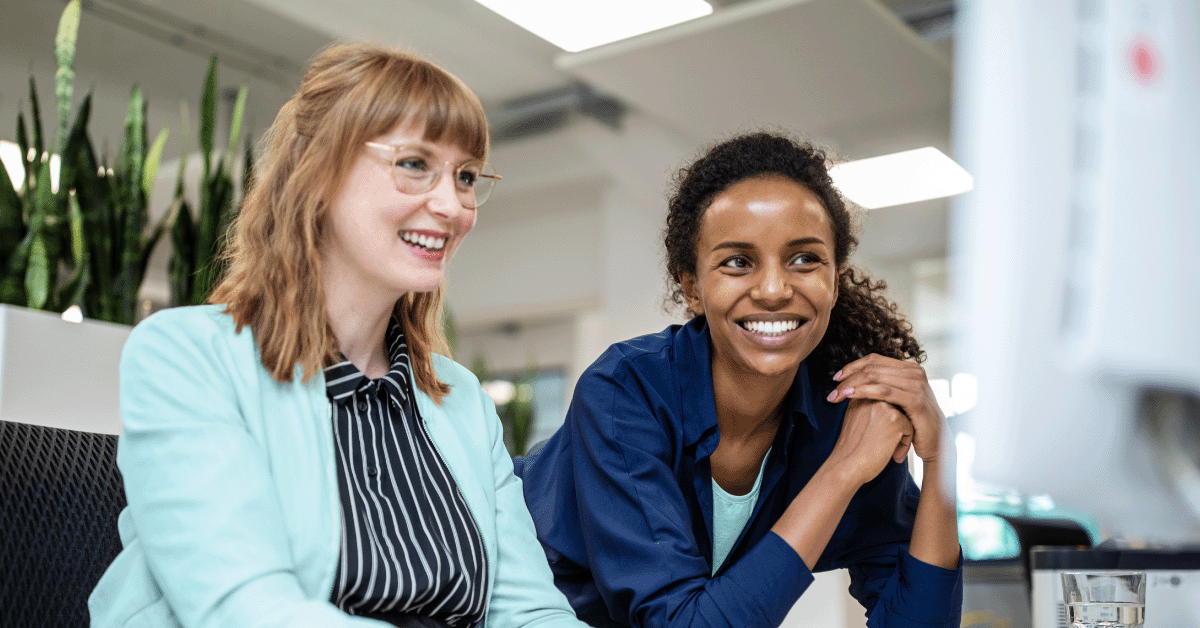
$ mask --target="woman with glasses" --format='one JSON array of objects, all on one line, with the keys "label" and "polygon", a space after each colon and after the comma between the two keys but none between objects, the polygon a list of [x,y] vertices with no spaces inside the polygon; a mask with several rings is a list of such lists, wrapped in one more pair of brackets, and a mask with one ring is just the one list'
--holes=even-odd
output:
[{"label": "woman with glasses", "polygon": [[[953,480],[955,458],[947,427],[919,362],[924,356],[910,329],[876,283],[848,264],[855,242],[850,212],[829,177],[824,153],[782,136],[756,132],[721,142],[680,172],[669,206],[664,240],[673,301],[686,307],[690,322],[613,345],[579,378],[565,424],[535,455],[517,460],[526,498],[557,582],[581,617],[593,626],[766,628],[778,626],[820,570],[848,569],[851,594],[866,608],[868,627],[959,627],[962,587]],[[923,490],[916,489],[905,462],[910,444],[924,465]]]},{"label": "woman with glasses", "polygon": [[89,598],[93,627],[384,626],[580,626],[536,547],[536,539],[491,401],[468,370],[438,354],[447,352],[440,319],[444,271],[499,177],[489,165],[486,119],[477,99],[460,81],[429,62],[387,48],[343,43],[323,51],[306,71],[299,91],[279,112],[255,181],[233,226],[225,270],[207,306],[163,310],[139,324],[128,338],[119,368],[123,427],[118,456],[129,504],[119,519],[124,547]]}]

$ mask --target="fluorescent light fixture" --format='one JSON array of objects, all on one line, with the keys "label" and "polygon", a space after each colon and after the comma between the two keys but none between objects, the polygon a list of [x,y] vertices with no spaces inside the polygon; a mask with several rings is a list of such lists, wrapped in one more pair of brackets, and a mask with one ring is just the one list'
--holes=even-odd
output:
[{"label": "fluorescent light fixture", "polygon": [[476,0],[481,4],[511,21],[568,52],[576,52],[638,35],[708,15],[713,11],[712,6],[703,0]]},{"label": "fluorescent light fixture", "polygon": [[937,148],[927,147],[835,165],[829,170],[835,184],[846,198],[867,209],[873,209],[956,195],[973,189],[973,176]]}]

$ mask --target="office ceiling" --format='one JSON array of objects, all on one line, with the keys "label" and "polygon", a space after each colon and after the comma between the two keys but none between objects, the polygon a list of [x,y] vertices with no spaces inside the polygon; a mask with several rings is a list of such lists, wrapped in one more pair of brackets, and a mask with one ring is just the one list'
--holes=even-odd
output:
[{"label": "office ceiling", "polygon": [[[272,81],[287,90],[295,87],[300,69],[317,49],[332,39],[360,39],[409,47],[441,63],[468,83],[493,111],[509,102],[582,80],[683,133],[704,139],[753,124],[772,124],[795,129],[839,145],[860,146],[853,128],[949,107],[950,57],[944,32],[927,42],[909,24],[920,28],[953,3],[946,0],[712,0],[717,10],[707,18],[582,53],[566,54],[472,0],[358,0],[349,4],[321,0],[90,0],[85,7],[87,13],[204,57],[219,52],[223,65]],[[149,73],[161,66],[156,59],[144,59]],[[138,68],[130,68],[130,74],[147,75]]]}]

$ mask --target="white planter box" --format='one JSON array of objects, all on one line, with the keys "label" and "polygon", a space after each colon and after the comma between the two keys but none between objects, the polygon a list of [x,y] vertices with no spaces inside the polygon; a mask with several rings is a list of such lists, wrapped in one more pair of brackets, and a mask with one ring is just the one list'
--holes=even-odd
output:
[{"label": "white planter box", "polygon": [[57,314],[0,304],[0,419],[84,431],[118,434],[122,431],[118,401],[118,367],[122,347],[131,330],[129,326],[86,320],[79,324],[65,321]]}]

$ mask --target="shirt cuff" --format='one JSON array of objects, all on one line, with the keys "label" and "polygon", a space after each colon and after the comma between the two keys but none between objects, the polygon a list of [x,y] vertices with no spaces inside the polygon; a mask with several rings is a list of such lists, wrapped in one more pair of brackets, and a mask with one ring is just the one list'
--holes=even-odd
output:
[{"label": "shirt cuff", "polygon": [[733,588],[740,589],[740,594],[721,601],[729,609],[728,616],[749,618],[761,614],[766,620],[768,625],[779,626],[801,595],[814,580],[813,574],[793,548],[776,533],[770,531],[752,548],[732,565],[719,577],[733,584]]},{"label": "shirt cuff", "polygon": [[929,564],[913,557],[905,550],[900,550],[897,577],[893,581],[895,588],[890,595],[885,594],[882,601],[896,614],[908,620],[924,624],[945,625],[952,623],[956,627],[961,616],[963,590],[962,585],[963,557],[960,549],[958,564],[955,569],[948,569]]}]

